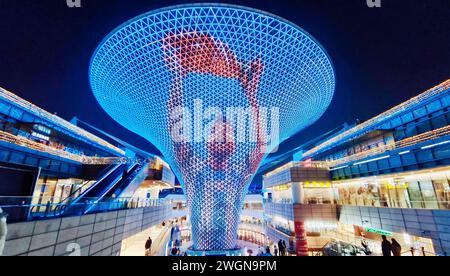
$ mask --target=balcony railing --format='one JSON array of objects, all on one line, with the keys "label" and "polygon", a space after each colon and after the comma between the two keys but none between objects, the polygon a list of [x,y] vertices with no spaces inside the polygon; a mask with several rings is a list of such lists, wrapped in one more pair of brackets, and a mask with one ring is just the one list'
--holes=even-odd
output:
[{"label": "balcony railing", "polygon": [[[390,208],[400,208],[442,210],[450,210],[450,200],[444,201],[428,201],[394,200],[396,199],[389,200],[367,199],[350,200],[346,199],[332,199],[309,198],[305,198],[302,204],[317,205],[325,205],[329,204],[338,205],[361,206],[371,207]],[[265,204],[271,203],[280,204],[294,204],[292,200],[288,199],[278,200],[270,200],[266,198],[264,201]]]},{"label": "balcony railing", "polygon": [[368,157],[383,153],[387,151],[404,148],[423,142],[424,142],[439,138],[450,134],[450,125],[434,130],[418,135],[393,143],[361,152],[342,158],[330,161],[324,161],[327,165],[327,166],[331,168],[336,166],[354,161],[361,160]]},{"label": "balcony railing", "polygon": [[265,198],[264,200],[263,198],[263,203],[266,204],[270,203],[279,204],[292,204],[295,202],[291,199],[271,199]]},{"label": "balcony railing", "polygon": [[267,178],[276,174],[294,167],[313,168],[328,168],[329,166],[328,162],[324,161],[292,161],[267,173],[263,176],[263,178]]},{"label": "balcony railing", "polygon": [[295,232],[285,227],[279,225],[275,225],[269,224],[268,227],[272,228],[272,229],[282,233],[283,234],[287,236],[291,237],[295,236]]},{"label": "balcony railing", "polygon": [[8,132],[0,131],[0,141],[4,141],[19,146],[24,147],[38,151],[74,161],[85,164],[112,164],[116,162],[122,162],[123,158],[117,157],[95,157],[72,153],[67,151],[63,149],[60,149],[40,143],[31,140],[25,137],[19,136],[14,135]]},{"label": "balcony railing", "polygon": [[[340,232],[329,232],[323,236],[330,240],[330,241],[325,244],[321,251],[323,254],[325,249],[327,249],[329,254],[341,256],[346,255],[360,255],[381,256],[382,254],[381,241],[377,240],[373,240],[354,235],[354,234],[338,231]],[[421,246],[417,246],[413,244],[401,244],[402,249],[401,256],[441,256],[433,252],[427,251],[425,247]],[[366,243],[368,250],[365,250],[362,245],[363,241]],[[446,256],[445,251],[440,255]],[[342,246],[336,246],[340,244]]]},{"label": "balcony railing", "polygon": [[332,138],[308,151],[304,153],[305,158],[306,157],[312,156],[335,144],[339,143],[343,143],[347,139],[351,139],[355,135],[359,133],[366,132],[374,126],[395,115],[423,102],[428,99],[445,91],[450,88],[450,79],[436,86],[413,98],[399,105],[394,107],[387,111],[375,117]]},{"label": "balcony railing", "polygon": [[[440,138],[445,136],[450,135],[450,125],[434,130],[427,132],[386,145],[367,150],[334,160],[326,161],[312,161],[307,163],[309,167],[320,168],[331,168],[336,167],[342,164],[350,163],[350,162],[362,160],[369,157],[384,153],[384,152],[394,150],[398,150],[404,148],[424,142],[429,141]],[[293,167],[300,167],[304,166],[304,161],[300,162],[291,162],[272,171],[264,175],[264,178],[267,178],[278,173],[289,169]]]},{"label": "balcony railing", "polygon": [[346,200],[340,199],[335,201],[339,205],[362,206],[370,207],[391,208],[401,208],[424,209],[450,210],[450,201],[416,201],[394,200],[374,200],[364,199],[356,201],[354,200]]},{"label": "balcony railing", "polygon": [[98,200],[98,198],[86,198],[83,202],[71,204],[71,202],[57,203],[51,201],[52,197],[0,197],[0,207],[8,216],[8,222],[15,222],[35,220],[48,219],[60,217],[81,216],[89,209],[89,213],[98,213],[119,210],[133,209],[169,205],[173,202],[157,199],[122,198],[109,198]]},{"label": "balcony railing", "polygon": [[72,124],[63,119],[40,108],[27,101],[8,91],[0,87],[0,97],[19,106],[41,118],[47,119],[48,120],[56,125],[60,126],[78,135],[96,143],[111,150],[122,155],[125,155],[125,151],[116,147],[102,139]]}]

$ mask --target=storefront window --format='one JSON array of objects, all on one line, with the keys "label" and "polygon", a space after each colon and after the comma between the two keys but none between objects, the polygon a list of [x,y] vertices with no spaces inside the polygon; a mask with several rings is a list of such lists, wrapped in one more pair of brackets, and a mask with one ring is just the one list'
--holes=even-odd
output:
[{"label": "storefront window", "polygon": [[398,188],[397,186],[396,192],[397,190],[397,196],[400,208],[411,208],[410,200],[409,197],[407,189],[407,185],[405,182],[404,184],[400,184]]},{"label": "storefront window", "polygon": [[365,192],[365,199],[364,197],[365,205],[368,206],[376,206],[376,207],[380,206],[380,195],[378,187],[379,186],[374,183],[369,183],[366,185]]},{"label": "storefront window", "polygon": [[349,199],[349,193],[347,188],[343,185],[339,185],[338,190],[339,199],[338,200],[339,203],[344,205],[346,204],[350,204]]},{"label": "storefront window", "polygon": [[389,191],[387,187],[387,185],[380,185],[380,207],[389,207]]},{"label": "storefront window", "polygon": [[432,180],[433,184],[436,194],[438,200],[438,204],[440,209],[450,209],[450,189],[447,178],[442,180]]},{"label": "storefront window", "polygon": [[436,196],[432,182],[433,181],[420,181],[420,186],[422,193],[422,194],[424,201],[424,206],[425,208],[434,209],[438,209],[437,197]]},{"label": "storefront window", "polygon": [[409,196],[411,203],[412,208],[424,208],[423,204],[423,200],[421,190],[418,182],[416,181],[412,181],[408,183],[408,190]]},{"label": "storefront window", "polygon": [[403,181],[393,179],[395,180],[390,180],[382,184],[383,190],[383,195],[386,195],[387,206],[395,208],[410,208],[410,201],[407,188],[409,184]]},{"label": "storefront window", "polygon": [[351,184],[343,184],[338,186],[339,202],[342,204],[356,205],[363,206],[380,206],[380,193],[378,187],[375,183],[353,183]]},{"label": "storefront window", "polygon": [[304,191],[304,195],[305,203],[310,204],[329,204],[333,203],[333,191],[330,186],[330,188],[305,188]]},{"label": "storefront window", "polygon": [[292,191],[291,184],[286,184],[288,185],[282,185],[273,187],[272,192],[272,201],[275,203],[292,203]]}]

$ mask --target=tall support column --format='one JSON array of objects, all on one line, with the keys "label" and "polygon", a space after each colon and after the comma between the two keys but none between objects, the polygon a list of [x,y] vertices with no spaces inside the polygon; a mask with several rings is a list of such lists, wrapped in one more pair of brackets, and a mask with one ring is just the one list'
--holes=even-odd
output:
[{"label": "tall support column", "polygon": [[[193,250],[214,251],[234,250],[237,246],[237,233],[244,196],[264,158],[282,142],[318,120],[327,109],[333,97],[335,88],[335,74],[333,65],[324,49],[307,33],[296,25],[278,17],[252,9],[230,5],[207,4],[195,5],[190,4],[151,11],[141,15],[122,25],[109,34],[98,47],[90,63],[90,84],[95,97],[108,114],[119,123],[156,145],[182,184],[190,211],[192,230]],[[272,30],[266,26],[284,26]],[[140,43],[147,45],[144,52]],[[123,55],[124,51],[133,55]],[[278,90],[283,86],[283,94]],[[144,83],[153,85],[138,85]]]},{"label": "tall support column", "polygon": [[308,256],[308,249],[306,235],[305,225],[304,221],[295,221],[295,225],[296,245],[296,255],[299,256]]},{"label": "tall support column", "polygon": [[295,183],[292,183],[292,195],[293,203],[296,204],[304,204],[304,192],[302,183],[297,182],[293,182]]}]

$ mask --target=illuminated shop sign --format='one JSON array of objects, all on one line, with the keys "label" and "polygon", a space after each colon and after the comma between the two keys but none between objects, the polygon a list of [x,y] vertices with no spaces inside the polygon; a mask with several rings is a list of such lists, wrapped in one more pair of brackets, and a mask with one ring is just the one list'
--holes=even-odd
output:
[{"label": "illuminated shop sign", "polygon": [[33,136],[33,137],[41,140],[48,141],[50,140],[51,130],[51,129],[42,125],[38,124],[34,124],[31,132],[31,136]]},{"label": "illuminated shop sign", "polygon": [[327,181],[326,182],[314,181],[311,182],[307,181],[308,182],[304,182],[304,187],[307,188],[331,188],[331,182]]},{"label": "illuminated shop sign", "polygon": [[34,126],[33,124],[33,129],[38,132],[43,134],[50,135],[51,133],[51,129],[48,128],[44,126],[39,124],[35,124]]},{"label": "illuminated shop sign", "polygon": [[391,232],[379,229],[367,227],[366,229],[365,227],[365,231],[369,233],[373,233],[381,235],[390,236],[388,237],[393,236],[393,233]]},{"label": "illuminated shop sign", "polygon": [[331,223],[323,221],[305,221],[305,229],[308,231],[319,231],[317,232],[328,230],[337,230],[337,223]]},{"label": "illuminated shop sign", "polygon": [[44,135],[40,133],[34,132],[34,131],[30,134],[34,137],[42,140],[49,141],[50,137],[49,139],[49,136]]},{"label": "illuminated shop sign", "polygon": [[287,184],[283,185],[276,186],[272,189],[275,191],[283,191],[288,190],[290,189],[290,185]]},{"label": "illuminated shop sign", "polygon": [[401,183],[403,184],[388,184],[386,185],[387,189],[406,189],[410,186],[406,183]]}]

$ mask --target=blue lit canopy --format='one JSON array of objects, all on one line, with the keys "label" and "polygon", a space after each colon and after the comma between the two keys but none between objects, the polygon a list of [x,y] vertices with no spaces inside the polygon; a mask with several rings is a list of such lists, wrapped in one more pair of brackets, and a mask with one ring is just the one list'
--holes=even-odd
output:
[{"label": "blue lit canopy", "polygon": [[[244,196],[256,170],[268,151],[272,150],[277,144],[271,143],[264,147],[258,131],[263,129],[262,124],[256,124],[257,131],[256,140],[237,141],[237,133],[246,127],[211,114],[218,108],[225,113],[226,108],[250,108],[257,119],[263,120],[263,106],[269,110],[270,126],[279,123],[280,134],[277,142],[283,141],[316,121],[326,110],[333,96],[335,85],[335,77],[332,63],[323,49],[312,37],[299,27],[274,15],[244,7],[214,4],[202,4],[171,7],[150,12],[129,21],[112,32],[99,46],[91,61],[90,80],[95,97],[112,118],[127,128],[146,138],[158,147],[182,183],[186,192],[191,214],[194,248],[198,250],[216,250],[231,249],[236,246],[237,227]],[[184,140],[175,140],[172,131],[180,122],[190,139]],[[180,105],[193,112],[189,116],[185,113],[176,118],[170,116]],[[196,139],[198,133],[210,133],[203,139]],[[194,112],[200,103],[203,113]],[[226,141],[217,141],[222,135]],[[196,119],[201,121],[199,126]]]}]

